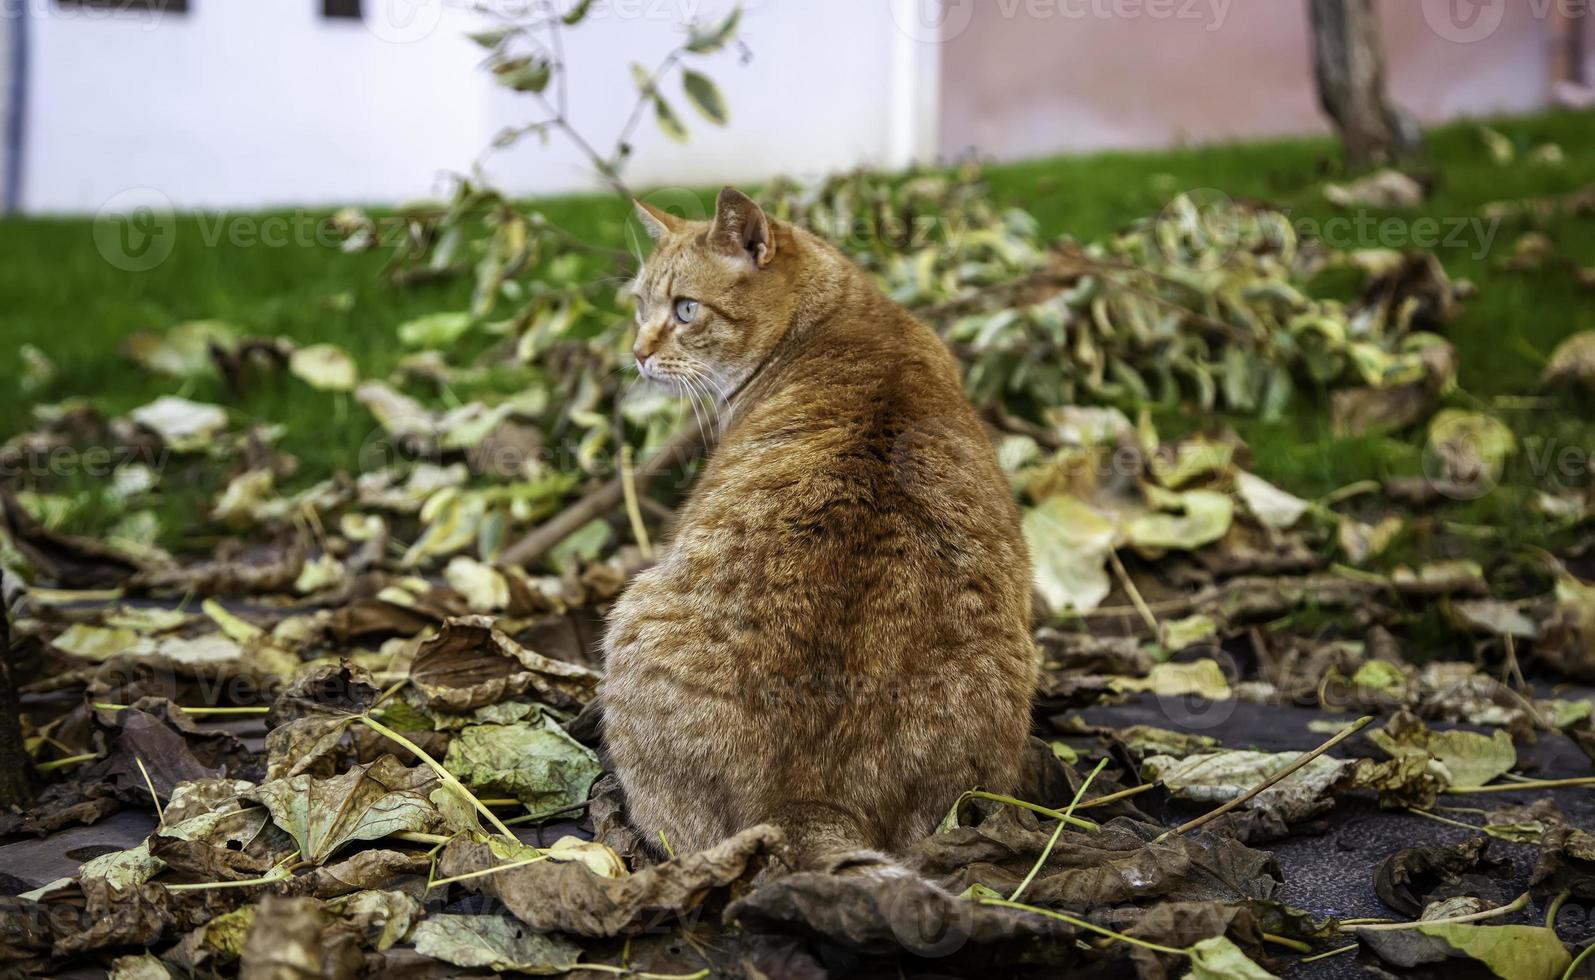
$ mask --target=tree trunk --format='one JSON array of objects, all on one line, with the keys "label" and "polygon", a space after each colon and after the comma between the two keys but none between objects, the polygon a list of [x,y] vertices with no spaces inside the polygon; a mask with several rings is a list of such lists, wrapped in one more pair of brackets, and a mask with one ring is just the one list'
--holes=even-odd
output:
[{"label": "tree trunk", "polygon": [[32,763],[23,744],[20,722],[20,704],[10,628],[10,613],[4,601],[0,598],[0,808],[29,805],[33,800]]},{"label": "tree trunk", "polygon": [[1393,163],[1409,149],[1403,118],[1387,96],[1385,54],[1374,0],[1308,0],[1313,36],[1316,80],[1321,105],[1338,129],[1350,168],[1357,169]]},{"label": "tree trunk", "polygon": [[1558,83],[1580,86],[1587,85],[1584,25],[1587,18],[1571,4],[1557,3],[1551,7],[1551,28],[1552,38],[1551,71],[1553,86]]}]

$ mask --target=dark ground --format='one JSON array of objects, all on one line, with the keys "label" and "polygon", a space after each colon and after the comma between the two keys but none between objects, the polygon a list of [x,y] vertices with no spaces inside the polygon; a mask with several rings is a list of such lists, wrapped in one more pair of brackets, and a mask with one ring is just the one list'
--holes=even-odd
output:
[{"label": "dark ground", "polygon": [[[1373,892],[1374,869],[1390,854],[1407,847],[1452,844],[1477,835],[1403,811],[1381,810],[1370,797],[1343,798],[1336,809],[1295,837],[1259,848],[1275,854],[1285,878],[1275,898],[1323,918],[1394,917]],[[93,826],[73,828],[47,838],[24,840],[0,846],[0,873],[23,880],[29,889],[77,872],[80,863],[102,854],[135,846],[156,828],[153,815],[125,809]],[[1234,703],[1228,718],[1200,732],[1218,738],[1226,747],[1274,751],[1310,750],[1321,744],[1326,736],[1308,730],[1307,723],[1327,717],[1316,710]],[[1519,770],[1545,780],[1588,775],[1589,760],[1569,741],[1559,736],[1542,736],[1536,744],[1519,746]],[[1442,802],[1457,806],[1501,806],[1531,803],[1548,794],[1576,827],[1595,828],[1595,788],[1493,794],[1489,797],[1451,797]],[[1140,724],[1167,727],[1171,724],[1156,698],[1143,696],[1125,704],[1085,709],[1079,713],[1088,724],[1118,727]],[[1352,953],[1289,969],[1286,980],[1346,980],[1370,975]],[[1515,876],[1505,891],[1508,899],[1525,890],[1538,848],[1492,839],[1489,853],[1513,861]],[[1559,915],[1557,927],[1563,941],[1580,943],[1595,937],[1595,907],[1568,902]],[[1171,803],[1155,791],[1136,800],[1141,810],[1171,826],[1206,811],[1206,807]],[[558,823],[527,829],[521,836],[530,843],[545,845],[566,834],[583,832],[573,823]],[[253,743],[264,737],[263,722],[255,718],[221,725]],[[1491,921],[1496,924],[1541,924],[1546,910],[1537,902],[1515,916]],[[1336,755],[1381,758],[1380,751],[1358,735]],[[1588,961],[1578,976],[1595,978],[1595,961]],[[1594,692],[1580,690],[1562,696],[1586,696]]]}]

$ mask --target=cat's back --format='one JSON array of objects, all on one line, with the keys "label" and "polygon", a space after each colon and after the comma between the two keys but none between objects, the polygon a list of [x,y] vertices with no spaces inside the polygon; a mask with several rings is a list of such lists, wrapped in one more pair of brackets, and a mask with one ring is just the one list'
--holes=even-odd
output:
[{"label": "cat's back", "polygon": [[953,651],[1008,642],[1028,645],[1029,570],[1016,507],[983,426],[963,393],[955,361],[932,331],[876,293],[845,308],[792,345],[746,414],[736,419],[683,516],[678,543],[685,570],[729,609],[747,609],[750,617],[781,623],[789,640],[866,669],[901,670],[907,644]]}]

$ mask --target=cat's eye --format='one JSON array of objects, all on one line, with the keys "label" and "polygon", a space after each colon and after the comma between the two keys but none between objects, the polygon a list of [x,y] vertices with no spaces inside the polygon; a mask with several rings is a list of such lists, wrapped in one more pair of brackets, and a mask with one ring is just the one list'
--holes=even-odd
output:
[{"label": "cat's eye", "polygon": [[700,305],[698,301],[689,299],[678,299],[675,304],[675,315],[678,321],[684,324],[691,324],[697,317]]}]

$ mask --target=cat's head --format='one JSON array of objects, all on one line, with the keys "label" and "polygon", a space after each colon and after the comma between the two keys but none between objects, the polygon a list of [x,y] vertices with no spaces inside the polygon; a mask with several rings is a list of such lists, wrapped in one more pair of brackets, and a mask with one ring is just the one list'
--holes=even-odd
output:
[{"label": "cat's head", "polygon": [[796,258],[792,230],[773,221],[748,196],[728,186],[720,193],[713,221],[687,221],[639,201],[636,205],[639,218],[656,244],[632,285],[637,301],[637,337],[633,350],[641,374],[649,379],[699,389],[718,398],[728,398],[757,370],[780,340],[790,322],[793,301],[791,275]]}]

